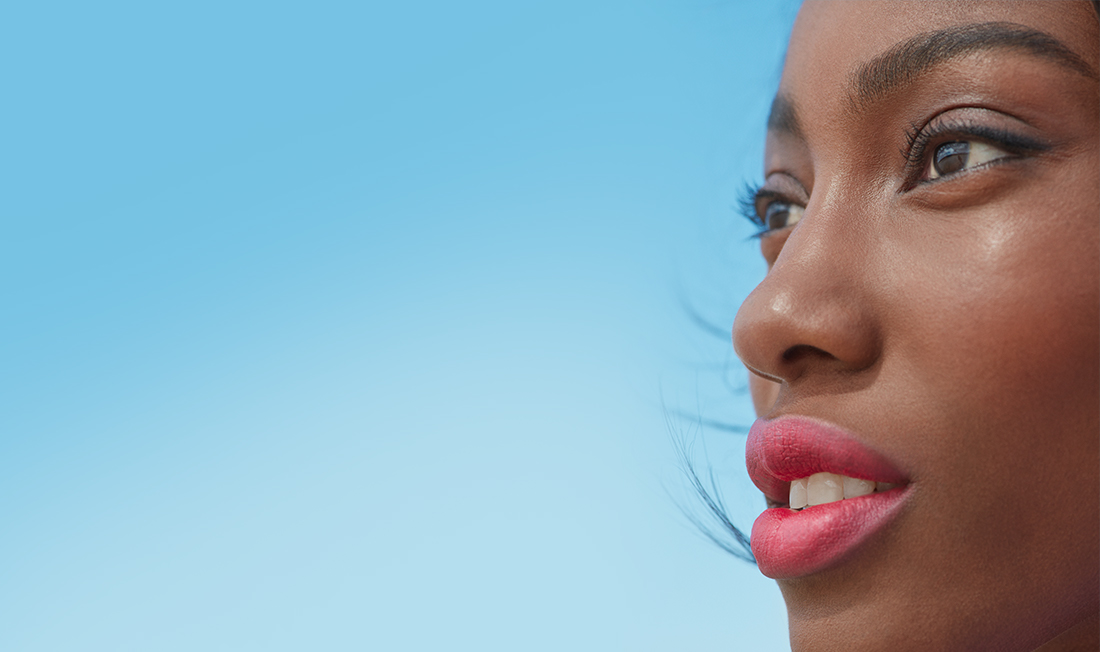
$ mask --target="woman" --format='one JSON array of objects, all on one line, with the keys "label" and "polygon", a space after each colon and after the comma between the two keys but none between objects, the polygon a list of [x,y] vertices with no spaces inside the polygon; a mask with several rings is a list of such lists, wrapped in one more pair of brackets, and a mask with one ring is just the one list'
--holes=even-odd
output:
[{"label": "woman", "polygon": [[770,504],[753,526],[751,548],[763,573],[777,579],[788,607],[792,647],[796,650],[1098,650],[1100,569],[1100,198],[1097,14],[1091,2],[986,2],[806,2],[795,24],[779,90],[768,124],[764,182],[752,199],[769,273],[739,310],[733,332],[735,349],[749,370],[758,419],[748,439],[748,470]]}]

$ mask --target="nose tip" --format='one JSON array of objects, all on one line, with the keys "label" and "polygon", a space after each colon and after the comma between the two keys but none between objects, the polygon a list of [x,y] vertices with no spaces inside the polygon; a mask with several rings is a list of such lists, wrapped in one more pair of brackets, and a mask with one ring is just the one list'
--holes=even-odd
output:
[{"label": "nose tip", "polygon": [[870,303],[857,287],[846,279],[846,270],[840,265],[831,265],[827,272],[812,265],[791,264],[775,266],[741,306],[734,323],[733,337],[735,350],[746,366],[756,373],[780,382],[793,383],[808,373],[851,372],[866,369],[874,365],[879,356],[879,336]]}]

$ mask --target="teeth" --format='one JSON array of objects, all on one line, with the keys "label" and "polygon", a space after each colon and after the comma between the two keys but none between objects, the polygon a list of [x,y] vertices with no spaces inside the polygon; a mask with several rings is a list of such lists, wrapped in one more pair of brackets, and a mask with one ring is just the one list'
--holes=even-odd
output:
[{"label": "teeth", "polygon": [[878,491],[887,491],[899,485],[882,482],[883,483],[849,477],[831,473],[821,472],[808,477],[792,481],[790,486],[789,507],[793,510],[799,510],[806,507],[830,503],[844,499],[862,496]]},{"label": "teeth", "polygon": [[791,484],[789,504],[791,509],[801,509],[807,506],[807,478],[799,480],[794,480]]},{"label": "teeth", "polygon": [[817,473],[809,476],[807,484],[807,500],[809,507],[837,501],[844,499],[843,491],[842,476],[829,473]]},{"label": "teeth", "polygon": [[876,488],[876,482],[842,476],[843,480],[843,490],[844,498],[851,498],[869,494],[874,492]]}]

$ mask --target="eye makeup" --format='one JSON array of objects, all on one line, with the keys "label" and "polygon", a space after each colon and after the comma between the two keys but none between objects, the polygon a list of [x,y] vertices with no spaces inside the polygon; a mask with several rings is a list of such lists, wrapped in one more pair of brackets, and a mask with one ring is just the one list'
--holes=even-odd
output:
[{"label": "eye makeup", "polygon": [[764,185],[745,184],[741,191],[738,201],[739,212],[752,223],[758,227],[758,231],[753,234],[752,238],[761,238],[793,226],[801,219],[806,201],[804,192],[791,192],[795,189],[800,190],[802,185],[785,174],[775,174]]},{"label": "eye makeup", "polygon": [[[922,127],[915,126],[906,132],[906,145],[902,152],[905,159],[904,180],[901,191],[911,190],[919,185],[945,180],[978,168],[1010,160],[1023,158],[1049,150],[1051,146],[1046,142],[1012,129],[968,116],[937,117]],[[979,109],[980,114],[992,113]]]},{"label": "eye makeup", "polygon": [[[902,169],[894,173],[901,175],[899,192],[903,193],[924,185],[948,181],[984,168],[1030,157],[1051,150],[1052,144],[1034,134],[1035,128],[1010,115],[982,107],[958,107],[941,113],[922,125],[915,124],[904,132],[904,144],[900,151],[904,161]],[[808,195],[797,180],[786,172],[771,174],[763,185],[746,184],[740,194],[738,204],[741,213],[759,229],[751,237],[764,238],[794,226],[800,220],[808,202]]]}]

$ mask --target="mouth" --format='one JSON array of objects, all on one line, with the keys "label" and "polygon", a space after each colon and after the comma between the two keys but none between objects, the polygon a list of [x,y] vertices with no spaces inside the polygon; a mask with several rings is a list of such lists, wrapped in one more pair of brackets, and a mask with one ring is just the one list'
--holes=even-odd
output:
[{"label": "mouth", "polygon": [[835,426],[804,417],[788,416],[767,421],[758,419],[750,431],[746,449],[749,474],[753,481],[765,494],[769,507],[755,522],[752,529],[751,546],[759,567],[766,576],[776,579],[787,579],[811,574],[843,563],[894,519],[910,494],[910,481],[889,459],[862,443],[853,435]]}]

